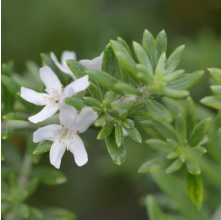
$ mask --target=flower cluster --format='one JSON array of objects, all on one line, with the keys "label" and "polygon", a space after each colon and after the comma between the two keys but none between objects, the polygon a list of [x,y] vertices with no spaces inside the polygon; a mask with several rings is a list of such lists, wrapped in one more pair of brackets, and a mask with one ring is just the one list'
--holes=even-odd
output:
[{"label": "flower cluster", "polygon": [[[40,77],[46,88],[44,93],[39,93],[28,88],[22,87],[21,90],[21,97],[27,101],[36,105],[45,106],[40,112],[33,116],[29,117],[29,121],[33,123],[41,122],[47,119],[53,115],[59,110],[60,125],[56,124],[48,125],[39,129],[34,133],[33,142],[37,143],[44,140],[53,141],[50,152],[50,163],[57,168],[60,168],[61,159],[66,149],[71,151],[73,153],[75,161],[78,166],[82,166],[87,163],[88,157],[83,142],[79,136],[79,134],[85,132],[88,128],[98,117],[97,113],[90,107],[85,107],[81,109],[80,113],[73,107],[64,103],[64,98],[73,96],[79,92],[86,90],[90,84],[88,75],[82,77],[77,80],[66,64],[65,60],[69,59],[76,60],[76,56],[75,52],[67,51],[63,51],[61,58],[61,63],[59,63],[54,53],[51,51],[51,58],[59,69],[63,72],[71,76],[74,81],[65,87],[61,83],[55,73],[47,66],[40,68]],[[80,63],[89,69],[101,69],[101,65],[103,57],[103,52],[100,56],[92,60],[81,60]]]}]

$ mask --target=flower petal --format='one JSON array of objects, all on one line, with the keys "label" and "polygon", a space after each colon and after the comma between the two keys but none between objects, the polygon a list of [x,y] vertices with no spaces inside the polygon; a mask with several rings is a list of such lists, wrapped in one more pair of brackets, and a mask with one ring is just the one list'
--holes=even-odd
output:
[{"label": "flower petal", "polygon": [[77,115],[77,110],[71,106],[66,104],[63,102],[62,101],[59,105],[59,108],[60,112],[59,117],[61,125],[63,125],[68,128],[71,128],[71,126],[75,120],[78,114]]},{"label": "flower petal", "polygon": [[48,94],[44,93],[39,93],[35,91],[28,88],[22,87],[21,88],[21,94],[20,96],[27,101],[36,105],[45,105],[49,103],[49,100],[50,96]]},{"label": "flower petal", "polygon": [[40,77],[44,84],[45,84],[47,93],[51,96],[53,97],[57,96],[56,97],[61,95],[61,92],[62,86],[58,78],[55,74],[48,66],[43,66],[45,67],[40,68]]},{"label": "flower petal", "polygon": [[53,61],[58,68],[63,72],[69,75],[74,79],[76,79],[76,78],[69,68],[68,67],[65,61],[65,60],[69,59],[73,59],[76,60],[76,53],[71,51],[64,51],[61,56],[61,64],[58,60],[56,56],[52,51],[50,54],[50,56]]},{"label": "flower petal", "polygon": [[80,63],[88,69],[94,69],[101,70],[102,63],[103,59],[103,51],[100,56],[95,58],[91,60],[87,59],[83,60],[80,60],[79,63]]},{"label": "flower petal", "polygon": [[64,96],[67,97],[73,96],[74,94],[79,92],[82,91],[86,90],[90,84],[89,80],[89,76],[87,75],[81,78],[76,80],[67,86],[65,87],[64,92]]},{"label": "flower petal", "polygon": [[75,130],[79,131],[81,133],[85,132],[92,123],[96,120],[98,116],[96,112],[95,111],[94,112],[92,108],[88,107],[84,107],[81,111],[77,118],[75,120],[73,124],[72,125],[72,129]]},{"label": "flower petal", "polygon": [[61,125],[53,124],[52,125],[48,125],[44,127],[40,128],[36,131],[34,132],[33,137],[33,142],[36,143],[40,142],[44,140],[55,141],[58,137],[58,133],[59,135],[58,131],[62,129],[63,129]]},{"label": "flower petal", "polygon": [[58,169],[60,168],[61,160],[65,151],[67,142],[57,140],[52,144],[49,155],[50,159],[50,163],[55,167]]},{"label": "flower petal", "polygon": [[54,114],[58,109],[58,104],[54,105],[46,105],[40,112],[33,116],[29,117],[29,121],[31,121],[33,123],[37,123],[45,120],[53,115],[54,115]]},{"label": "flower petal", "polygon": [[78,135],[74,134],[73,134],[71,138],[69,138],[68,143],[68,149],[73,153],[75,161],[78,166],[82,166],[87,163],[88,159],[88,156],[84,146],[84,144],[80,137]]},{"label": "flower petal", "polygon": [[58,60],[56,56],[52,51],[50,54],[50,56],[52,60],[55,64],[62,72],[67,73],[68,73],[68,71],[66,67],[61,64]]},{"label": "flower petal", "polygon": [[69,70],[68,66],[67,66],[66,61],[68,59],[76,60],[76,53],[73,51],[63,51],[62,55],[61,56],[61,64],[66,67],[67,67],[68,70]]}]

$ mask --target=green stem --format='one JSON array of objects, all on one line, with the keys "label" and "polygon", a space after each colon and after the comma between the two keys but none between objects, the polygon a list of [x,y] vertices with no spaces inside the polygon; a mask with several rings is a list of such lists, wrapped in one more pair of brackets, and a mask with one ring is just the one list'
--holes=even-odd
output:
[{"label": "green stem", "polygon": [[[32,163],[31,158],[27,152],[26,153],[24,156],[23,161],[21,166],[21,170],[18,178],[19,182],[19,185],[20,191],[24,190],[27,183],[28,183],[28,179],[31,171],[32,165]],[[5,216],[5,220],[11,220],[18,219],[18,204],[14,204],[14,206],[11,211]]]}]

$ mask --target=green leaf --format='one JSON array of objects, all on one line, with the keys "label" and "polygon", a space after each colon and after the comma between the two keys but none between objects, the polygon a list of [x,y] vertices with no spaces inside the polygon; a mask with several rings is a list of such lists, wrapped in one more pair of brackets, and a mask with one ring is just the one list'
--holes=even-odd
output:
[{"label": "green leaf", "polygon": [[[85,71],[88,69],[85,67],[77,61],[75,60],[66,60],[66,63],[69,68],[73,73],[76,77],[76,78],[80,78],[86,75]],[[103,100],[103,97],[101,89],[99,85],[94,81],[90,79],[90,85],[88,89],[87,89],[91,96],[101,101]]]},{"label": "green leaf", "polygon": [[84,108],[86,106],[82,100],[74,97],[68,97],[64,99],[65,103],[72,106],[79,111],[81,111],[83,107]]},{"label": "green leaf", "polygon": [[104,138],[108,137],[111,133],[114,127],[114,122],[112,121],[110,121],[106,123],[99,133],[97,137],[98,140],[104,139]]},{"label": "green leaf", "polygon": [[131,127],[129,128],[124,125],[124,123],[122,124],[124,128],[131,138],[137,142],[140,143],[142,142],[142,138],[139,132],[135,127]]},{"label": "green leaf", "polygon": [[153,71],[151,63],[147,54],[141,45],[136,42],[133,42],[133,45],[136,56],[140,64],[142,64],[147,72],[152,76],[153,76]]},{"label": "green leaf", "polygon": [[101,102],[96,99],[92,97],[83,97],[85,103],[90,106],[95,106],[99,108],[101,108]]},{"label": "green leaf", "polygon": [[180,144],[183,144],[185,140],[187,137],[187,127],[186,122],[184,118],[181,113],[177,116],[176,121],[175,128],[178,140],[179,140]]},{"label": "green leaf", "polygon": [[221,84],[221,69],[215,68],[210,68],[208,69],[212,77],[220,84]]},{"label": "green leaf", "polygon": [[103,116],[99,116],[101,117],[97,119],[94,124],[95,124],[96,127],[98,127],[102,125],[106,122],[106,118],[105,115],[101,115]]},{"label": "green leaf", "polygon": [[116,88],[123,91],[124,92],[130,94],[134,94],[140,96],[143,94],[136,88],[134,86],[127,83],[121,82],[117,82],[119,83],[115,84],[115,88]]},{"label": "green leaf", "polygon": [[159,33],[156,38],[156,42],[157,54],[158,60],[161,55],[162,54],[166,52],[167,48],[167,36],[164,30],[163,30],[160,32]]},{"label": "green leaf", "polygon": [[166,107],[172,114],[172,116],[175,116],[184,111],[183,104],[179,103],[178,101],[168,97],[164,97],[161,99],[163,103]]},{"label": "green leaf", "polygon": [[15,99],[19,100],[28,110],[32,110],[34,105],[29,103],[29,102],[26,101],[22,98],[21,97],[18,93],[20,92],[20,87],[12,78],[2,75],[2,82],[4,85]]},{"label": "green leaf", "polygon": [[28,218],[29,216],[29,208],[26,204],[22,203],[20,204],[19,204],[18,208],[18,212],[20,216],[24,218]]},{"label": "green leaf", "polygon": [[145,30],[143,36],[142,45],[148,56],[152,65],[153,70],[155,70],[156,65],[157,61],[157,57],[158,53],[157,55],[156,43],[154,38],[152,34],[147,30]]},{"label": "green leaf", "polygon": [[198,71],[194,72],[190,74],[185,74],[183,77],[173,81],[168,84],[168,87],[172,89],[183,90],[188,89],[190,88],[198,82],[202,77],[204,73],[204,71]]},{"label": "green leaf", "polygon": [[178,78],[184,74],[184,70],[177,70],[177,71],[170,73],[165,76],[165,80],[166,82],[170,82]]},{"label": "green leaf", "polygon": [[120,147],[123,143],[124,139],[124,135],[123,130],[121,125],[116,125],[115,130],[115,138],[117,146]]},{"label": "green leaf", "polygon": [[102,67],[102,71],[106,72],[115,77],[119,75],[119,70],[118,61],[110,44],[110,42],[105,48],[103,56]]},{"label": "green leaf", "polygon": [[129,118],[135,121],[144,121],[150,119],[150,114],[147,112],[140,111],[134,114],[129,116]]},{"label": "green leaf", "polygon": [[117,41],[125,48],[130,55],[132,55],[131,51],[128,45],[125,40],[119,37],[117,37]]},{"label": "green leaf", "polygon": [[179,156],[177,152],[172,152],[167,155],[167,159],[172,159],[172,160],[178,157]]},{"label": "green leaf", "polygon": [[157,64],[155,72],[155,76],[164,74],[165,72],[166,59],[166,55],[164,52],[160,57]]},{"label": "green leaf", "polygon": [[170,124],[160,121],[152,119],[152,123],[154,127],[161,136],[165,139],[171,139],[176,140],[176,133],[174,129]]},{"label": "green leaf", "polygon": [[28,119],[29,115],[25,113],[17,112],[12,112],[10,113],[9,113],[3,116],[3,119],[10,120],[19,120],[28,121]]},{"label": "green leaf", "polygon": [[39,182],[38,178],[32,178],[31,181],[30,179],[26,185],[24,191],[25,189],[26,194],[25,198],[26,198],[31,195],[33,194],[37,187]]},{"label": "green leaf", "polygon": [[164,218],[163,214],[158,204],[157,203],[157,202],[153,196],[152,195],[148,195],[147,198],[147,205],[148,215],[150,219],[151,220],[163,220]]},{"label": "green leaf", "polygon": [[2,139],[6,139],[12,134],[12,130],[6,129],[2,129],[1,132],[1,137]]},{"label": "green leaf", "polygon": [[42,214],[37,208],[29,207],[29,216],[28,220],[39,220],[43,219],[43,215]]},{"label": "green leaf", "polygon": [[210,87],[215,95],[216,95],[220,96],[221,94],[221,86],[219,85],[214,85]]},{"label": "green leaf", "polygon": [[189,144],[193,147],[198,145],[201,140],[203,139],[206,134],[211,122],[211,118],[207,118],[203,120],[198,123],[194,128],[190,136]]},{"label": "green leaf", "polygon": [[207,106],[217,109],[221,109],[221,96],[207,96],[209,97],[205,97],[199,101],[201,102],[201,103]]},{"label": "green leaf", "polygon": [[136,74],[137,73],[137,69],[135,63],[133,59],[129,53],[122,44],[116,41],[111,40],[111,45],[113,49],[116,56],[117,57],[120,64],[123,68],[123,69],[128,70],[127,72],[131,78],[134,82],[138,82]]},{"label": "green leaf", "polygon": [[188,173],[192,174],[193,175],[197,175],[201,174],[201,169],[197,159],[194,160],[194,158],[190,158],[192,159],[188,159],[185,161]]},{"label": "green leaf", "polygon": [[137,78],[143,82],[143,83],[148,85],[152,83],[153,81],[153,77],[152,73],[149,72],[144,65],[140,64],[136,64],[136,66],[139,72],[137,74]]},{"label": "green leaf", "polygon": [[166,142],[156,139],[148,139],[146,142],[151,148],[157,151],[164,152],[171,152],[171,148],[169,144]]},{"label": "green leaf", "polygon": [[38,166],[38,167],[33,169],[31,175],[32,176],[38,178],[40,182],[45,183],[43,184],[54,185],[61,184],[65,182],[67,180],[64,174],[60,171],[53,168],[45,167],[41,166],[43,167]]},{"label": "green leaf", "polygon": [[120,165],[125,161],[126,157],[126,150],[124,146],[124,144],[122,144],[119,148],[117,145],[115,139],[115,128],[114,128],[111,133],[105,140],[107,146],[108,152],[115,164]]},{"label": "green leaf", "polygon": [[48,220],[76,220],[76,215],[72,212],[68,210],[60,208],[56,208],[58,207],[54,208],[50,208],[41,210],[43,215],[43,218],[41,219]]},{"label": "green leaf", "polygon": [[185,108],[185,113],[184,111],[187,127],[187,131],[188,137],[189,137],[197,122],[196,112],[195,108],[194,103],[191,97],[189,97],[186,99]]},{"label": "green leaf", "polygon": [[117,80],[113,77],[107,73],[102,71],[96,70],[87,70],[86,73],[94,80],[104,87],[120,95],[121,95],[125,94],[120,90],[115,87],[115,83],[117,83]]},{"label": "green leaf", "polygon": [[166,157],[162,156],[160,157],[158,157],[150,160],[146,162],[139,168],[138,172],[141,173],[147,173],[156,171],[160,169],[164,169],[166,167],[170,164],[170,160],[169,162]]},{"label": "green leaf", "polygon": [[170,112],[160,103],[154,100],[147,100],[146,102],[148,110],[150,114],[150,116],[156,119],[168,122],[171,122],[172,120],[172,116]]},{"label": "green leaf", "polygon": [[51,145],[54,143],[51,141],[43,141],[39,143],[35,149],[33,153],[34,154],[40,154],[50,151],[51,147]]},{"label": "green leaf", "polygon": [[195,176],[197,175],[188,174],[187,178],[188,186],[188,190],[190,198],[193,204],[196,208],[199,211],[201,208],[203,201],[203,183],[202,176],[200,175]]},{"label": "green leaf", "polygon": [[189,91],[185,90],[176,90],[168,88],[165,88],[163,93],[164,93],[165,96],[172,98],[181,98],[185,97],[189,95]]},{"label": "green leaf", "polygon": [[166,172],[168,174],[172,173],[178,170],[182,167],[183,163],[180,159],[181,158],[179,158],[175,160],[171,165],[167,167]]},{"label": "green leaf", "polygon": [[144,108],[146,106],[145,103],[141,102],[143,103],[137,103],[131,106],[131,107],[128,111],[127,116],[129,116],[133,115]]},{"label": "green leaf", "polygon": [[178,47],[170,56],[167,61],[167,69],[166,67],[167,73],[173,72],[176,69],[179,64],[183,54],[185,47],[185,45],[181,45],[183,46]]}]

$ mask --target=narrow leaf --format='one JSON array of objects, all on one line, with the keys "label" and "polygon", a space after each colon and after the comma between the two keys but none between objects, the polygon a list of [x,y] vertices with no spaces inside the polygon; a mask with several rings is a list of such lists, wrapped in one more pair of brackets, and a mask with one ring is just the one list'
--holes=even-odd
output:
[{"label": "narrow leaf", "polygon": [[148,139],[146,142],[150,147],[157,151],[169,153],[167,152],[171,152],[172,149],[171,148],[169,144],[168,143],[161,140],[155,139]]},{"label": "narrow leaf", "polygon": [[200,175],[195,176],[197,175],[188,174],[187,180],[188,184],[188,190],[190,198],[193,204],[196,208],[199,211],[201,208],[203,201],[203,183],[202,176]]},{"label": "narrow leaf", "polygon": [[211,122],[211,118],[207,118],[203,120],[198,123],[194,128],[190,136],[189,144],[193,147],[198,145],[202,139],[203,139],[206,134]]},{"label": "narrow leaf", "polygon": [[74,97],[68,97],[64,99],[65,103],[72,106],[79,111],[82,111],[80,110],[86,106],[82,100]]},{"label": "narrow leaf", "polygon": [[142,140],[141,136],[139,132],[135,127],[131,127],[129,128],[124,125],[124,123],[122,124],[124,128],[131,138],[137,142],[140,143],[142,142]]},{"label": "narrow leaf", "polygon": [[183,144],[185,140],[187,137],[187,129],[186,122],[183,116],[181,115],[183,114],[179,114],[176,119],[175,128],[178,140],[179,140],[180,144]]},{"label": "narrow leaf", "polygon": [[60,171],[53,168],[46,167],[42,167],[38,166],[38,167],[33,169],[31,175],[32,176],[38,178],[40,182],[45,183],[43,184],[54,185],[61,184],[65,182],[67,180],[64,174]]},{"label": "narrow leaf", "polygon": [[111,133],[114,127],[114,122],[112,121],[108,122],[107,122],[103,128],[102,128],[97,137],[98,140],[103,139],[109,136]]},{"label": "narrow leaf", "polygon": [[113,129],[110,135],[105,139],[108,151],[109,154],[114,162],[115,163],[118,165],[120,165],[125,161],[126,157],[126,152],[125,148],[123,144],[119,147],[117,145],[115,139],[115,129]]},{"label": "narrow leaf", "polygon": [[167,167],[166,172],[168,174],[172,173],[178,170],[182,167],[183,163],[179,158],[175,160],[171,165]]},{"label": "narrow leaf", "polygon": [[199,101],[201,102],[201,103],[207,106],[217,109],[221,109],[221,96],[207,96],[209,97],[205,97]]},{"label": "narrow leaf", "polygon": [[138,89],[131,85],[127,83],[122,82],[118,82],[120,83],[115,84],[115,88],[116,88],[123,91],[124,92],[130,94],[134,94],[139,96],[143,95],[142,94]]},{"label": "narrow leaf", "polygon": [[171,122],[172,120],[172,116],[170,112],[160,103],[154,100],[147,100],[146,102],[148,110],[150,114],[150,116],[156,119],[168,122]]},{"label": "narrow leaf", "polygon": [[115,130],[115,137],[117,146],[119,147],[123,144],[124,136],[123,130],[121,125],[116,125]]},{"label": "narrow leaf", "polygon": [[221,84],[221,69],[215,68],[210,68],[208,69],[212,77],[220,84]]},{"label": "narrow leaf", "polygon": [[163,30],[157,35],[156,40],[156,45],[158,58],[159,60],[159,56],[160,57],[162,53],[166,52],[167,48],[167,36],[164,30]]},{"label": "narrow leaf", "polygon": [[19,120],[28,121],[28,119],[29,115],[25,113],[17,112],[12,112],[10,113],[9,113],[3,116],[3,119],[10,120]]},{"label": "narrow leaf", "polygon": [[54,143],[50,141],[43,141],[39,143],[35,149],[33,153],[34,154],[40,154],[50,151],[51,147],[51,145]]},{"label": "narrow leaf", "polygon": [[146,162],[139,168],[138,172],[141,173],[145,173],[154,172],[160,169],[164,169],[166,167],[170,164],[170,160],[169,162],[166,157],[162,156],[160,157],[158,157],[150,160]]},{"label": "narrow leaf", "polygon": [[167,73],[173,72],[179,64],[183,54],[185,47],[183,44],[182,46],[178,47],[170,56],[167,61],[167,69],[166,67]]},{"label": "narrow leaf", "polygon": [[110,44],[110,42],[105,48],[103,56],[102,67],[102,71],[106,72],[115,77],[119,75],[119,70],[118,61]]},{"label": "narrow leaf", "polygon": [[172,89],[176,89],[181,90],[189,89],[190,88],[198,82],[202,77],[204,73],[204,71],[197,71],[195,72],[194,72],[190,74],[185,74],[185,76],[183,76],[183,77],[173,81],[168,84],[168,87]]}]

